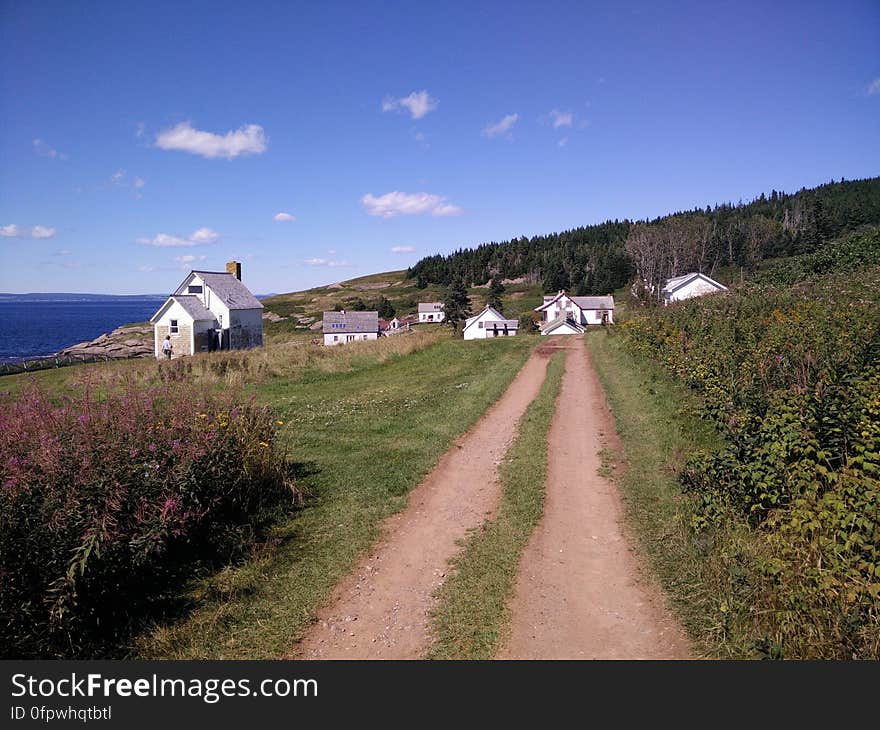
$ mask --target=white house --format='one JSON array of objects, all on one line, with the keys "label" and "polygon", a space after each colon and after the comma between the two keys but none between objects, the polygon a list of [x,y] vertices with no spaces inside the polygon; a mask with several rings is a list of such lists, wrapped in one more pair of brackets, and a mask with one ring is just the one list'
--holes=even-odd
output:
[{"label": "white house", "polygon": [[518,321],[505,319],[503,315],[491,306],[487,306],[478,314],[466,320],[463,334],[464,340],[481,339],[505,336],[516,336],[518,328]]},{"label": "white house", "polygon": [[725,286],[704,274],[695,272],[684,275],[672,278],[667,280],[661,292],[665,305],[682,300],[729,290]]},{"label": "white house", "polygon": [[323,312],[323,325],[324,345],[336,345],[359,341],[376,340],[379,335],[379,320],[377,311],[341,311]]},{"label": "white house", "polygon": [[441,302],[431,302],[427,303],[418,303],[418,319],[419,323],[441,322],[445,319],[444,304]]},{"label": "white house", "polygon": [[162,343],[170,335],[174,357],[221,349],[242,349],[263,345],[262,303],[241,283],[241,265],[237,262],[228,262],[226,272],[191,271],[176,290],[163,304],[150,320],[154,328],[155,357],[163,357]]},{"label": "white house", "polygon": [[607,324],[613,323],[614,301],[612,296],[582,296],[570,297],[564,290],[555,295],[547,295],[543,297],[543,304],[534,309],[541,314],[544,323],[540,328],[542,334],[574,334],[583,333],[584,326]]}]

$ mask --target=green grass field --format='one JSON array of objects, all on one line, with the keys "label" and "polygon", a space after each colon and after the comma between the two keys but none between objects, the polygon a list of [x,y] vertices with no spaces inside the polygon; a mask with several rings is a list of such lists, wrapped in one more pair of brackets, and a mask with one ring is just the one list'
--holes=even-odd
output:
[{"label": "green grass field", "polygon": [[334,372],[309,367],[294,377],[271,377],[253,390],[258,400],[274,407],[285,424],[283,445],[297,463],[298,485],[309,495],[306,506],[293,517],[276,527],[247,564],[229,568],[194,585],[186,597],[189,606],[181,619],[159,626],[139,641],[134,653],[144,657],[183,658],[275,658],[291,649],[337,581],[345,575],[378,535],[382,520],[405,506],[409,491],[418,484],[449,446],[499,397],[521,367],[537,339],[524,337],[501,341],[469,342],[444,338],[426,347],[379,363],[365,347],[362,360],[353,355],[345,370]]},{"label": "green grass field", "polygon": [[504,490],[497,517],[486,523],[466,541],[463,551],[453,562],[453,571],[438,593],[439,603],[432,616],[432,627],[435,640],[427,657],[434,659],[492,659],[502,644],[509,626],[510,618],[507,603],[513,592],[520,556],[542,514],[547,468],[547,436],[554,412],[564,369],[564,353],[557,353],[551,361],[541,391],[520,420],[518,435],[498,471]]}]

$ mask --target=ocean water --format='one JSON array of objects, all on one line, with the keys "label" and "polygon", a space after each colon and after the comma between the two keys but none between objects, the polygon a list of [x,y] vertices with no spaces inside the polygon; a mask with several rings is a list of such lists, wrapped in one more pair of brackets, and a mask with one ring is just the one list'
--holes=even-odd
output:
[{"label": "ocean water", "polygon": [[60,350],[83,341],[91,340],[124,324],[146,321],[154,314],[163,301],[154,297],[117,300],[85,301],[0,301],[0,362],[20,361],[53,355]]}]

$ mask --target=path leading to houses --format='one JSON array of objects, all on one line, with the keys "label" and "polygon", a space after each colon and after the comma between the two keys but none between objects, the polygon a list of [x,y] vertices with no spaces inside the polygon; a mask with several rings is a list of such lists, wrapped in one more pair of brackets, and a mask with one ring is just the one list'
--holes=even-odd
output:
[{"label": "path leading to houses", "polygon": [[497,467],[516,434],[517,422],[540,390],[552,350],[539,346],[502,396],[466,434],[459,438],[424,481],[411,492],[408,506],[383,524],[383,536],[349,576],[335,588],[328,606],[319,613],[317,621],[291,653],[291,657],[322,659],[415,659],[421,657],[429,645],[428,615],[434,604],[433,593],[444,580],[450,559],[461,549],[456,542],[491,517],[499,501],[501,489],[497,479]]},{"label": "path leading to houses", "polygon": [[582,339],[570,336],[561,393],[548,438],[548,474],[544,514],[522,556],[513,600],[510,638],[498,656],[503,659],[639,659],[688,658],[689,646],[680,628],[665,609],[660,589],[650,584],[641,571],[621,528],[622,510],[616,486],[598,474],[601,446],[614,444],[614,425],[601,387]]}]

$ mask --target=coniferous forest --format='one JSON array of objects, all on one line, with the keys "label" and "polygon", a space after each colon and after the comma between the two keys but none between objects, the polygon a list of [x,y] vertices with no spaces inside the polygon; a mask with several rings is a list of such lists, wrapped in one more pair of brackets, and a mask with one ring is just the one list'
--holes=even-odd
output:
[{"label": "coniferous forest", "polygon": [[421,288],[433,283],[447,285],[459,278],[471,285],[484,284],[495,277],[541,282],[545,291],[568,290],[578,295],[605,295],[632,282],[637,275],[647,291],[658,292],[666,278],[697,269],[711,275],[720,267],[731,266],[752,270],[764,259],[811,253],[821,247],[824,243],[863,226],[880,224],[880,177],[861,180],[832,182],[791,194],[773,190],[747,203],[727,203],[675,213],[649,221],[614,220],[557,233],[482,244],[473,248],[462,248],[446,256],[436,255],[422,259],[408,271]]}]

